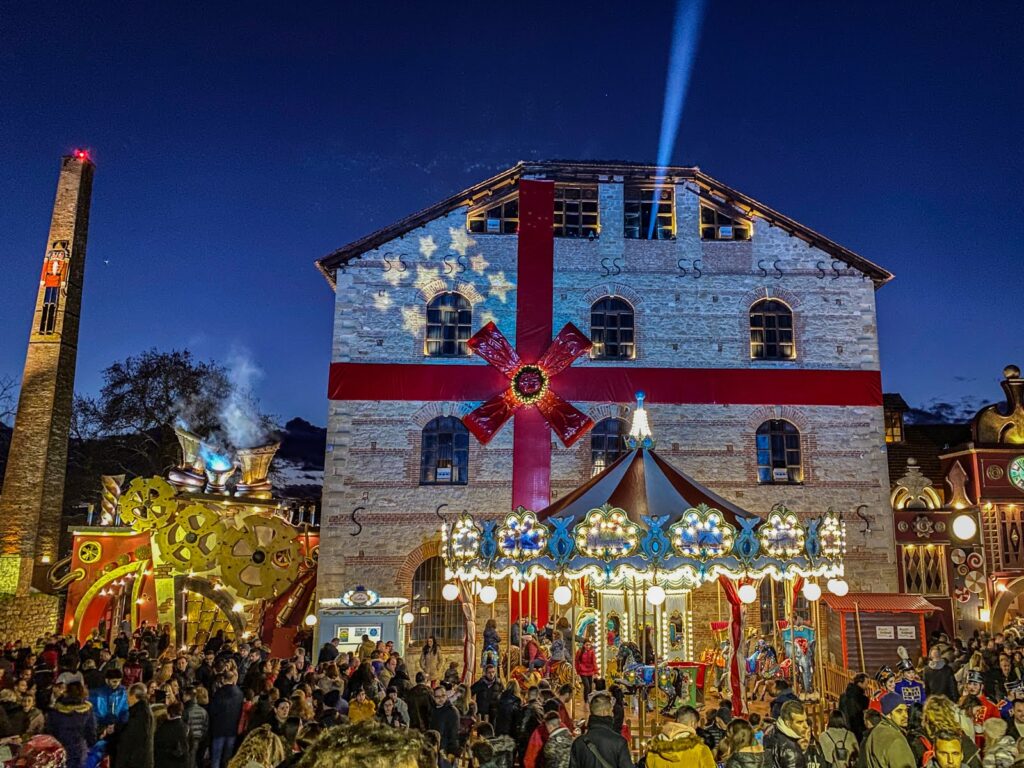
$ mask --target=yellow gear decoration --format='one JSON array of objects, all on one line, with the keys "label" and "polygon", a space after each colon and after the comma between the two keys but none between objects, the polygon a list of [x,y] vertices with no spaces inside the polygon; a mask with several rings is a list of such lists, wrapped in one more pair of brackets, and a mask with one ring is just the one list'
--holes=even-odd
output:
[{"label": "yellow gear decoration", "polygon": [[173,514],[177,506],[176,493],[174,487],[160,477],[133,479],[118,501],[118,507],[121,521],[138,531],[145,531],[154,529]]},{"label": "yellow gear decoration", "polygon": [[217,566],[214,556],[223,539],[226,529],[221,516],[217,511],[201,504],[190,504],[180,509],[168,522],[155,529],[154,536],[163,561],[184,571],[204,571]]},{"label": "yellow gear decoration", "polygon": [[222,578],[227,585],[235,590],[238,597],[245,599],[267,599],[277,596],[291,584],[297,575],[301,560],[297,529],[278,517],[253,514],[246,517],[241,521],[241,528],[229,529],[225,535],[217,559],[220,565]]},{"label": "yellow gear decoration", "polygon": [[102,554],[102,546],[100,542],[94,541],[85,541],[79,548],[78,552],[79,560],[83,563],[90,564],[98,561]]}]

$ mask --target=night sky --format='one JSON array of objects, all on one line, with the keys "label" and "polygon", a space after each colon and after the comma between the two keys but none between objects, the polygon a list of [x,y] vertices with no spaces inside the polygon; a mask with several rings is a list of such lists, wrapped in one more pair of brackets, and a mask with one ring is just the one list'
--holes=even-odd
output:
[{"label": "night sky", "polygon": [[[220,9],[199,3],[6,3],[0,15],[0,264],[0,374],[20,374],[61,153],[88,146],[97,164],[77,380],[79,392],[96,392],[104,365],[149,347],[189,347],[201,358],[248,352],[265,373],[257,389],[268,411],[324,424],[333,296],[312,262],[319,256],[526,158],[656,160],[675,3],[567,3],[340,2],[231,4]],[[707,9],[672,162],[694,165],[893,271],[897,279],[877,293],[885,386],[917,406],[994,400],[1004,364],[1024,362],[1019,326],[1024,238],[1022,203],[1020,5],[1007,1],[972,6],[962,2],[712,2]]]}]

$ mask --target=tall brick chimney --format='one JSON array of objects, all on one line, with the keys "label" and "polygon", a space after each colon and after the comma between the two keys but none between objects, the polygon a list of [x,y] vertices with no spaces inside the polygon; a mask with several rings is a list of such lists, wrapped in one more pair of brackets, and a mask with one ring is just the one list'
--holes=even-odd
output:
[{"label": "tall brick chimney", "polygon": [[74,384],[90,204],[94,166],[86,152],[80,150],[63,158],[30,332],[24,372],[0,504],[0,594],[27,595],[30,586],[45,587],[45,572],[58,556],[63,495]]}]

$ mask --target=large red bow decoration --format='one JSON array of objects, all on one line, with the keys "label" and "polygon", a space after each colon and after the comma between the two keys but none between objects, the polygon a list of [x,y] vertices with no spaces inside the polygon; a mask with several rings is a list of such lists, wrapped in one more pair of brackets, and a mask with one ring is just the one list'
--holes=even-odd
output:
[{"label": "large red bow decoration", "polygon": [[505,375],[511,383],[505,391],[493,396],[463,419],[465,426],[485,445],[521,407],[535,407],[566,447],[570,446],[593,426],[593,420],[557,395],[550,387],[551,379],[592,348],[592,342],[570,322],[561,330],[537,361],[525,364],[514,348],[493,322],[489,322],[468,341],[469,348]]}]

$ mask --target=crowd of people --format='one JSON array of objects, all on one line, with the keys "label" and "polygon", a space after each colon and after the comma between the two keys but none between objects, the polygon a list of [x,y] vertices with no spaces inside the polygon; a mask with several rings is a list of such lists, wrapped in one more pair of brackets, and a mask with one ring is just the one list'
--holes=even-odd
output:
[{"label": "crowd of people", "polygon": [[[433,638],[406,653],[366,637],[353,652],[341,653],[336,639],[324,644],[313,659],[309,648],[297,645],[289,658],[276,658],[257,640],[234,642],[218,633],[200,647],[174,650],[168,627],[143,627],[108,644],[95,632],[84,644],[56,635],[34,645],[11,643],[0,656],[0,763],[53,768],[338,768],[410,767],[449,768],[665,768],[1024,768],[1024,650],[1002,634],[976,636],[965,644],[936,635],[920,665],[905,657],[874,675],[856,674],[821,728],[812,725],[818,703],[803,702],[786,680],[778,680],[768,711],[735,717],[727,702],[699,711],[686,703],[663,715],[660,732],[640,746],[630,732],[632,702],[624,686],[600,678],[590,642],[579,643],[571,659],[587,689],[541,677],[530,685],[504,679],[495,661],[499,638],[488,637],[478,678],[467,683]],[[544,631],[520,634],[524,645]]]}]

